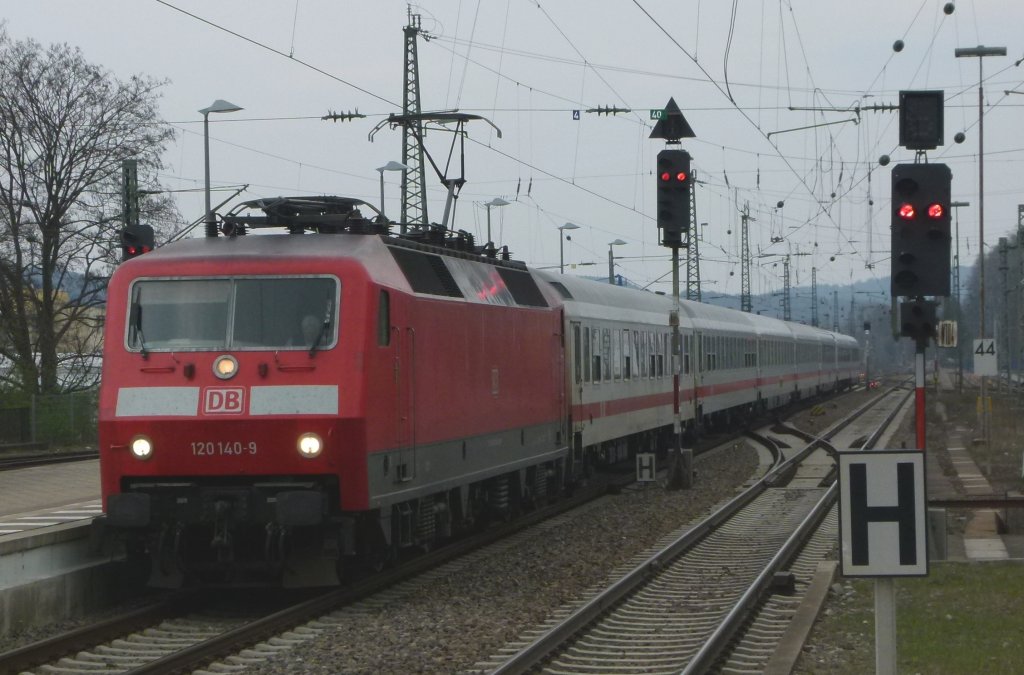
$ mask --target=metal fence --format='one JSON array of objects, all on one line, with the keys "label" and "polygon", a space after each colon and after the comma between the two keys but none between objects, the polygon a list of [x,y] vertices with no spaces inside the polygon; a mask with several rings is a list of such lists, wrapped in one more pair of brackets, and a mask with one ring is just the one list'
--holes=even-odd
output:
[{"label": "metal fence", "polygon": [[28,404],[4,406],[0,402],[0,443],[17,443],[44,442],[54,445],[87,445],[97,443],[97,417],[98,391],[91,390],[77,393],[32,396]]}]

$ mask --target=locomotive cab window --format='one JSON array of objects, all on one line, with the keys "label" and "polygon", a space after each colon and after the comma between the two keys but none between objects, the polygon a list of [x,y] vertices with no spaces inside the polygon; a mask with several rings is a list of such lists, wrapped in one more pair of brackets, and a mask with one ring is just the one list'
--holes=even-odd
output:
[{"label": "locomotive cab window", "polygon": [[328,349],[336,342],[338,319],[339,281],[332,277],[253,277],[249,278],[188,279],[140,279],[133,284],[126,333],[126,346],[132,350],[165,351],[249,350],[295,350]]}]

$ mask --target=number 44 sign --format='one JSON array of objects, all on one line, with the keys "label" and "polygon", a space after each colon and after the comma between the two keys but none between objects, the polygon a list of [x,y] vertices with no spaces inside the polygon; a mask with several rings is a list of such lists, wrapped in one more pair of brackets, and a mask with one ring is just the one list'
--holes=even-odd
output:
[{"label": "number 44 sign", "polygon": [[995,339],[976,339],[973,341],[974,365],[974,374],[980,376],[996,376],[998,372],[996,341]]}]

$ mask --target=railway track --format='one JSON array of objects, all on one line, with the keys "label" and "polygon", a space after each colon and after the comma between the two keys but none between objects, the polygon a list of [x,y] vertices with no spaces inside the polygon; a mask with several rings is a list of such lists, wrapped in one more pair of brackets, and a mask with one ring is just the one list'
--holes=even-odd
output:
[{"label": "railway track", "polygon": [[[112,672],[154,673],[183,672],[219,662],[225,667],[240,666],[265,660],[277,652],[307,641],[333,624],[332,614],[359,603],[364,599],[383,592],[390,597],[397,585],[406,583],[429,583],[429,573],[422,582],[403,581],[457,557],[462,557],[464,562],[454,564],[474,564],[466,552],[494,541],[545,518],[554,524],[558,522],[555,512],[573,509],[608,488],[596,486],[594,490],[537,513],[533,519],[490,531],[483,537],[420,559],[353,587],[319,596],[272,612],[242,612],[209,606],[203,603],[179,604],[173,612],[157,607],[109,623],[114,626],[98,626],[96,632],[85,629],[0,656],[0,672],[96,672],[98,664]],[[515,546],[515,536],[497,546]],[[615,485],[628,482],[620,478]]]},{"label": "railway track", "polygon": [[97,450],[56,453],[50,452],[39,452],[37,448],[30,453],[6,454],[0,454],[0,471],[7,470],[93,459],[98,459],[99,455]]},{"label": "railway track", "polygon": [[515,546],[515,533],[535,525],[554,526],[561,516],[633,480],[619,475],[596,481],[572,496],[514,521],[489,528],[474,536],[403,563],[350,586],[315,595],[273,610],[240,609],[236,602],[226,605],[203,595],[181,594],[87,627],[0,654],[0,673],[66,673],[126,672],[140,674],[187,672],[221,660],[229,667],[262,661],[279,651],[310,639],[318,633],[318,621],[331,622],[327,614],[406,583],[430,584],[429,571],[447,564],[471,565],[475,551],[491,544]]},{"label": "railway track", "polygon": [[[728,670],[740,670],[740,661],[773,652],[778,630],[741,630],[763,614],[764,620],[778,624],[778,610],[764,601],[778,585],[789,591],[796,586],[795,571],[824,556],[836,544],[834,504],[836,491],[830,468],[832,447],[828,440],[841,437],[864,437],[863,446],[875,442],[910,395],[896,387],[874,399],[818,438],[789,427],[775,427],[773,434],[804,438],[803,446],[789,453],[768,437],[761,441],[774,449],[775,465],[764,477],[704,521],[661,545],[587,601],[567,609],[552,621],[523,636],[522,640],[474,667],[474,672],[627,673],[677,672],[700,673],[716,670],[725,657]],[[869,434],[852,426],[875,406],[889,406],[881,422],[873,420]],[[804,561],[795,556],[803,550]]]}]

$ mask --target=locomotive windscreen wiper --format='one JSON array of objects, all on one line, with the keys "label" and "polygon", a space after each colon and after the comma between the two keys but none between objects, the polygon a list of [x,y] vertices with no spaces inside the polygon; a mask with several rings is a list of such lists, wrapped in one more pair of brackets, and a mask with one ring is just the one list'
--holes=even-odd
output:
[{"label": "locomotive windscreen wiper", "polygon": [[331,319],[330,306],[326,310],[324,321],[322,323],[319,331],[309,350],[309,354],[310,358],[313,358],[319,346],[330,329]]},{"label": "locomotive windscreen wiper", "polygon": [[142,305],[136,300],[130,305],[129,320],[130,326],[134,329],[143,359],[148,359],[148,351],[145,344],[145,339],[142,324]]}]

